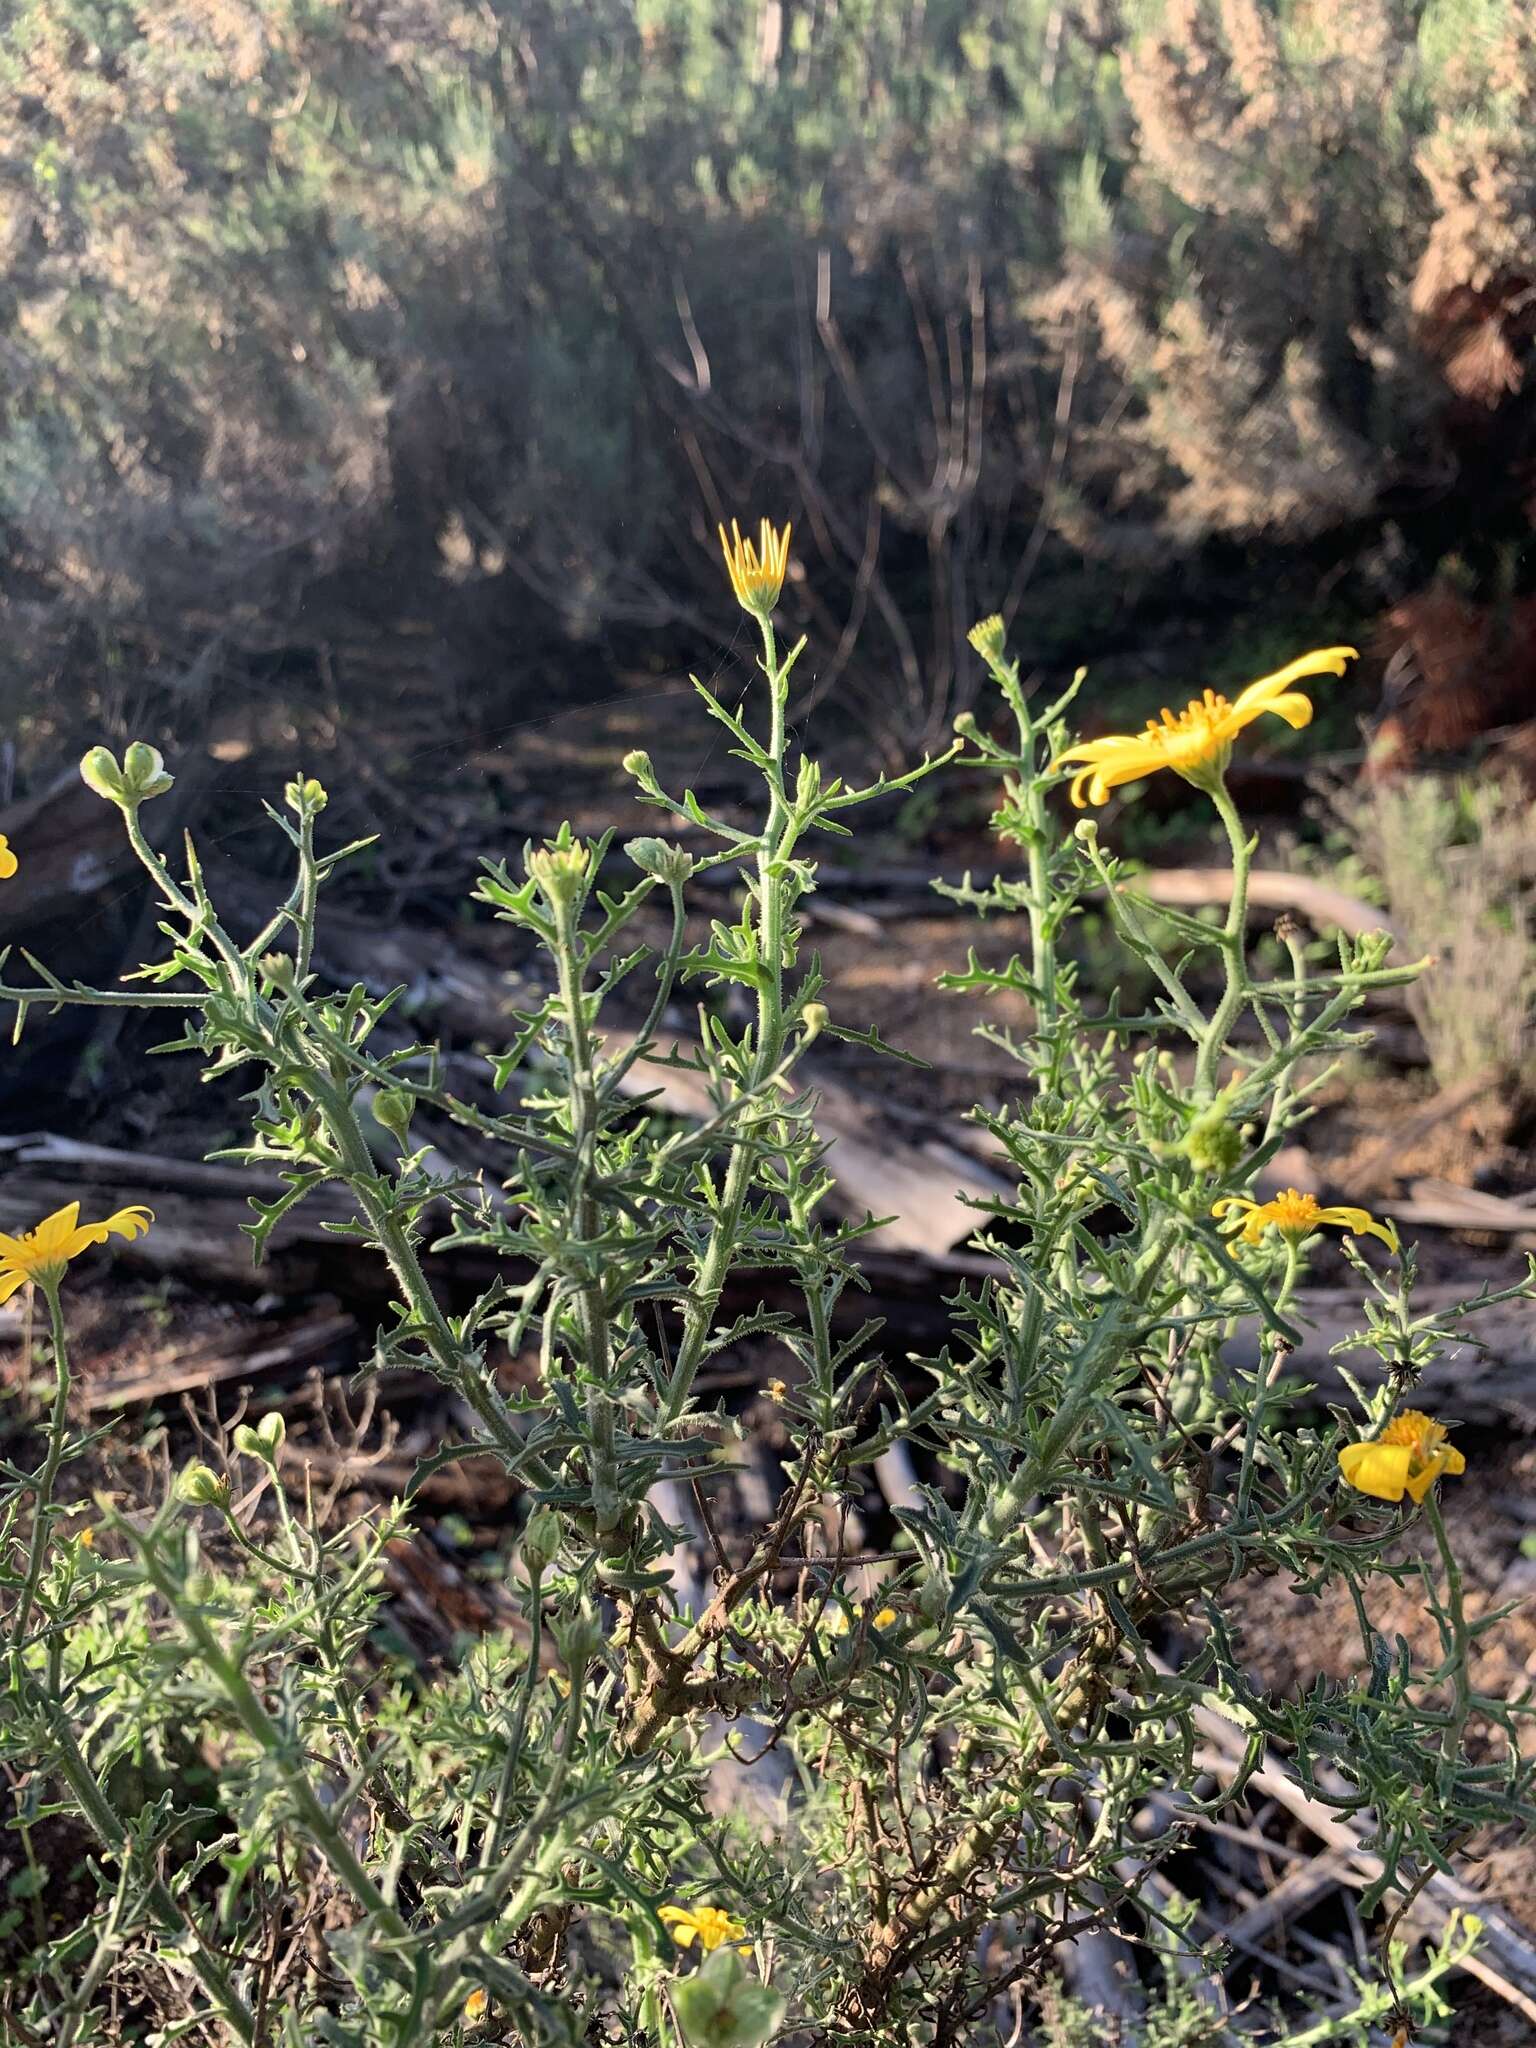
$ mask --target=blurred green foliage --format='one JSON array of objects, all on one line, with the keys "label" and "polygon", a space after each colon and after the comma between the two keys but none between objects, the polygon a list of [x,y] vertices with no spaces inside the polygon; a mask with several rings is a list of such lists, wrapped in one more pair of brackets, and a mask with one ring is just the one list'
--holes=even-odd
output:
[{"label": "blurred green foliage", "polygon": [[1370,553],[1388,516],[1410,530],[1410,575],[1516,501],[1531,321],[1522,297],[1536,174],[1531,18],[1508,0],[935,0],[763,0],[730,9],[702,0],[381,0],[346,8],[319,0],[16,0],[0,32],[0,520],[8,545],[6,661],[21,679],[69,649],[87,682],[123,643],[183,667],[211,640],[281,646],[328,577],[379,576],[418,607],[503,583],[565,633],[670,625],[684,649],[729,635],[711,558],[714,514],[792,513],[806,572],[789,597],[831,652],[819,680],[901,748],[936,737],[973,686],[962,633],[980,611],[1001,607],[1043,660],[1135,594],[1196,550],[1324,541],[1347,560]]}]

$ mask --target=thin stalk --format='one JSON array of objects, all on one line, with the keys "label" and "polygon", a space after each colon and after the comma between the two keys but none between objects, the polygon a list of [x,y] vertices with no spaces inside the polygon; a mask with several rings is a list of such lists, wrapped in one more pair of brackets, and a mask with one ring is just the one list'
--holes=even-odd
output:
[{"label": "thin stalk", "polygon": [[58,1278],[50,1284],[46,1279],[39,1282],[48,1304],[55,1373],[55,1388],[48,1428],[48,1446],[43,1463],[33,1481],[35,1505],[27,1569],[10,1637],[12,1655],[20,1653],[45,1563],[53,1490],[64,1455],[71,1384]]},{"label": "thin stalk", "polygon": [[[769,748],[770,809],[757,849],[758,957],[761,971],[758,986],[756,1039],[746,1092],[756,1092],[779,1063],[783,1032],[783,884],[774,868],[786,853],[794,829],[784,791],[785,714],[788,683],[778,659],[771,621],[762,618],[763,668],[769,684],[771,715]],[[682,1411],[703,1355],[737,1240],[752,1171],[753,1147],[739,1134],[732,1146],[721,1197],[698,1275],[663,1407],[662,1427],[674,1422]]]},{"label": "thin stalk", "polygon": [[1197,1057],[1195,1079],[1196,1096],[1214,1096],[1220,1059],[1247,992],[1246,949],[1247,894],[1252,850],[1245,828],[1224,783],[1219,780],[1210,786],[1210,794],[1226,830],[1232,853],[1233,876],[1230,903],[1220,942],[1225,958],[1225,989],[1206,1027]]},{"label": "thin stalk", "polygon": [[1471,1706],[1470,1664],[1471,1638],[1465,1617],[1462,1574],[1443,1521],[1434,1486],[1426,1493],[1423,1505],[1437,1547],[1446,1582],[1445,1603],[1450,1625],[1451,1649],[1450,1673],[1454,1696],[1454,1708],[1443,1734],[1443,1752],[1448,1759],[1458,1754]]}]

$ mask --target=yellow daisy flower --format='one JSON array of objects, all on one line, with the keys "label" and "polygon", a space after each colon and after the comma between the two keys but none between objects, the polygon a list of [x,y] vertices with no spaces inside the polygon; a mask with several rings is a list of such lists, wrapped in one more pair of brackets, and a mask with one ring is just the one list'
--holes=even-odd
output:
[{"label": "yellow daisy flower", "polygon": [[58,1285],[69,1262],[82,1252],[113,1234],[131,1241],[148,1230],[154,1213],[140,1204],[121,1209],[102,1222],[79,1224],[79,1205],[76,1201],[53,1213],[32,1230],[16,1238],[0,1232],[0,1302],[7,1300],[21,1287],[31,1281],[48,1288]]},{"label": "yellow daisy flower", "polygon": [[1351,1486],[1378,1499],[1400,1502],[1405,1491],[1417,1505],[1442,1475],[1458,1476],[1465,1472],[1465,1456],[1447,1442],[1447,1429],[1420,1411],[1406,1410],[1395,1417],[1376,1439],[1342,1446],[1338,1454],[1342,1475]]},{"label": "yellow daisy flower", "polygon": [[1325,1224],[1353,1234],[1373,1234],[1395,1252],[1398,1248],[1398,1236],[1393,1224],[1378,1222],[1365,1209],[1347,1206],[1322,1207],[1313,1195],[1289,1187],[1264,1204],[1245,1197],[1224,1197],[1213,1204],[1212,1214],[1224,1220],[1223,1227],[1239,1236],[1245,1244],[1258,1245],[1266,1229],[1273,1228],[1293,1243],[1298,1243]]},{"label": "yellow daisy flower", "polygon": [[1304,676],[1343,674],[1346,662],[1357,654],[1355,648],[1340,646],[1317,650],[1298,658],[1283,669],[1248,685],[1233,702],[1209,689],[1177,715],[1165,708],[1160,722],[1150,720],[1142,734],[1109,736],[1068,747],[1051,766],[1079,763],[1071,782],[1070,797],[1076,806],[1105,804],[1111,790],[1167,767],[1197,786],[1208,786],[1224,773],[1236,734],[1259,717],[1271,712],[1296,730],[1308,725],[1312,716],[1311,699],[1290,686]]},{"label": "yellow daisy flower", "polygon": [[18,872],[19,864],[17,857],[10,847],[8,840],[4,834],[0,834],[0,879],[10,879]]},{"label": "yellow daisy flower", "polygon": [[742,536],[734,518],[729,538],[723,525],[717,530],[733,591],[743,609],[765,620],[777,604],[786,574],[791,527],[787,522],[780,534],[765,518],[760,521],[757,545]]},{"label": "yellow daisy flower", "polygon": [[776,1404],[782,1404],[787,1398],[788,1389],[784,1380],[780,1378],[771,1378],[767,1383],[764,1391],[769,1399]]},{"label": "yellow daisy flower", "polygon": [[686,1949],[697,1940],[703,1951],[712,1952],[728,1942],[737,1942],[747,1933],[746,1926],[721,1909],[707,1905],[692,1907],[668,1905],[659,1909],[659,1918],[668,1925],[679,1947]]},{"label": "yellow daisy flower", "polygon": [[475,1987],[465,1998],[462,2014],[464,2025],[475,2027],[483,2021],[487,2014],[489,2005],[488,1993],[484,1987]]}]

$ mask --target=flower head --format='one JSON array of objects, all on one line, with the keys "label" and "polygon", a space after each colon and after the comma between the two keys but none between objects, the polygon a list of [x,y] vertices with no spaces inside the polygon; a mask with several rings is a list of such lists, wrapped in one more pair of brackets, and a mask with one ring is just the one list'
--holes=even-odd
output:
[{"label": "flower head", "polygon": [[1142,734],[1114,735],[1068,747],[1052,765],[1077,764],[1070,791],[1074,805],[1104,804],[1112,789],[1141,779],[1159,769],[1169,768],[1197,786],[1209,787],[1224,774],[1235,735],[1262,715],[1272,712],[1295,730],[1306,726],[1313,715],[1310,698],[1289,686],[1304,677],[1327,674],[1339,676],[1356,649],[1341,646],[1317,650],[1302,656],[1278,672],[1249,684],[1233,702],[1209,689],[1177,715],[1165,708],[1159,721],[1150,720]]},{"label": "flower head", "polygon": [[1250,1245],[1258,1244],[1266,1230],[1273,1227],[1288,1241],[1298,1244],[1324,1224],[1350,1233],[1374,1235],[1395,1252],[1399,1242],[1394,1225],[1377,1221],[1363,1208],[1344,1206],[1322,1207],[1314,1196],[1289,1187],[1267,1202],[1259,1203],[1245,1197],[1224,1197],[1213,1204],[1212,1214],[1225,1220],[1222,1226]]},{"label": "flower head", "polygon": [[154,1218],[150,1210],[140,1205],[121,1209],[100,1223],[79,1224],[79,1203],[68,1204],[18,1238],[0,1232],[0,1303],[8,1299],[23,1285],[33,1281],[47,1288],[57,1285],[70,1261],[91,1246],[114,1234],[131,1241],[145,1232]]},{"label": "flower head", "polygon": [[0,879],[10,879],[18,872],[19,864],[17,857],[10,847],[8,840],[4,834],[0,834]]},{"label": "flower head", "polygon": [[778,602],[787,568],[791,528],[788,524],[778,533],[765,518],[760,521],[757,545],[742,536],[737,522],[733,519],[729,538],[723,525],[717,530],[733,591],[741,607],[765,621]]},{"label": "flower head", "polygon": [[1465,1470],[1465,1456],[1447,1442],[1447,1429],[1421,1412],[1407,1409],[1395,1417],[1375,1439],[1342,1446],[1338,1454],[1342,1475],[1351,1486],[1374,1497],[1393,1502],[1401,1501],[1405,1490],[1417,1505],[1442,1475],[1460,1476]]},{"label": "flower head", "polygon": [[478,2026],[486,2017],[489,2005],[488,1993],[484,1987],[476,1987],[470,1991],[464,2001],[462,2015],[464,2024],[471,2027]]},{"label": "flower head", "polygon": [[712,1952],[728,1942],[738,1942],[747,1932],[745,1925],[717,1907],[706,1905],[691,1907],[668,1905],[659,1908],[659,1916],[670,1928],[679,1947],[687,1949],[697,1940],[703,1951]]},{"label": "flower head", "polygon": [[975,623],[967,632],[967,640],[974,650],[990,664],[1000,662],[1006,646],[1006,625],[1000,614],[993,614]]}]

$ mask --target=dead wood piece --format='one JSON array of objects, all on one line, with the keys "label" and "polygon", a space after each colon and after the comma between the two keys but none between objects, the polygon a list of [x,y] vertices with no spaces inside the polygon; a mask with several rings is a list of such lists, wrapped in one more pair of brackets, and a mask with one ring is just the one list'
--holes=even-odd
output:
[{"label": "dead wood piece", "polygon": [[[1413,1402],[1456,1422],[1517,1427],[1524,1433],[1536,1430],[1536,1301],[1515,1300],[1479,1312],[1467,1325],[1477,1340],[1447,1344],[1427,1366],[1412,1395]],[[1315,1383],[1323,1399],[1350,1398],[1340,1370],[1346,1368],[1368,1386],[1379,1385],[1384,1371],[1375,1353],[1353,1345],[1333,1356],[1335,1349],[1360,1332],[1364,1323],[1359,1296],[1345,1289],[1310,1289],[1296,1298],[1291,1317],[1303,1335],[1301,1345],[1286,1357],[1285,1372]],[[1468,1296],[1465,1288],[1439,1286],[1416,1289],[1413,1303],[1419,1313],[1444,1313]],[[1258,1363],[1257,1323],[1249,1323],[1225,1346],[1227,1362],[1253,1371]]]},{"label": "dead wood piece", "polygon": [[[1257,869],[1250,872],[1247,897],[1251,906],[1297,912],[1317,926],[1336,928],[1353,938],[1374,930],[1399,936],[1386,912],[1317,879],[1280,870]],[[1170,868],[1149,871],[1128,879],[1122,887],[1178,908],[1228,904],[1231,899],[1232,871],[1222,868]]]},{"label": "dead wood piece", "polygon": [[[1431,1874],[1410,1915],[1428,1933],[1438,1935],[1449,1910],[1473,1912],[1484,1922],[1484,1945],[1464,1966],[1529,2018],[1536,2021],[1536,1939],[1505,1912],[1457,1878],[1437,1870]],[[1365,1830],[1358,1821],[1309,1794],[1280,1758],[1267,1754],[1251,1781],[1304,1824],[1329,1851],[1346,1859],[1368,1883],[1381,1875],[1382,1860],[1365,1846]],[[1246,1754],[1246,1733],[1212,1709],[1196,1706],[1193,1717],[1209,1748],[1201,1766],[1230,1773]],[[1355,1797],[1348,1783],[1335,1771],[1319,1770],[1318,1783],[1333,1797]]]},{"label": "dead wood piece", "polygon": [[[396,1499],[412,1485],[417,1461],[407,1456],[364,1452],[340,1452],[287,1438],[279,1449],[280,1469],[302,1482],[308,1475],[329,1483],[337,1480]],[[437,1508],[449,1508],[467,1515],[499,1517],[505,1513],[516,1491],[499,1459],[488,1454],[459,1458],[430,1472],[415,1489],[415,1496]]]},{"label": "dead wood piece", "polygon": [[0,1154],[7,1155],[18,1166],[53,1166],[80,1169],[82,1179],[143,1188],[167,1188],[202,1193],[271,1198],[284,1193],[286,1185],[278,1173],[97,1145],[46,1131],[0,1138]]},{"label": "dead wood piece", "polygon": [[299,1375],[313,1363],[339,1350],[355,1351],[359,1326],[351,1315],[333,1313],[273,1330],[254,1329],[231,1333],[172,1355],[132,1378],[96,1380],[85,1387],[85,1406],[91,1414],[152,1402],[215,1385],[264,1381]]},{"label": "dead wood piece", "polygon": [[[835,1176],[845,1212],[890,1219],[863,1241],[875,1249],[919,1253],[946,1252],[973,1233],[981,1219],[970,1203],[985,1203],[1012,1194],[1010,1184],[968,1155],[949,1151],[937,1162],[903,1140],[879,1130],[872,1112],[835,1084],[818,1081],[816,1123],[827,1144],[827,1170]],[[654,1095],[661,1107],[674,1114],[702,1121],[716,1113],[705,1077],[685,1067],[667,1064],[669,1056],[686,1057],[686,1048],[661,1040],[650,1057],[636,1063],[625,1080],[625,1092],[637,1096]],[[635,1036],[613,1026],[603,1027],[604,1047],[611,1057],[632,1048]]]}]

